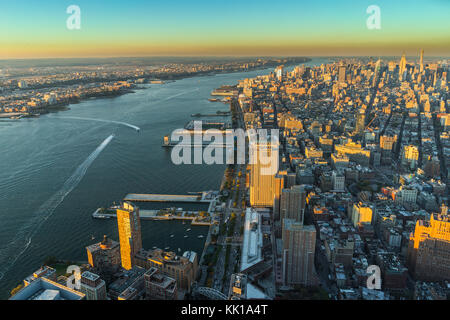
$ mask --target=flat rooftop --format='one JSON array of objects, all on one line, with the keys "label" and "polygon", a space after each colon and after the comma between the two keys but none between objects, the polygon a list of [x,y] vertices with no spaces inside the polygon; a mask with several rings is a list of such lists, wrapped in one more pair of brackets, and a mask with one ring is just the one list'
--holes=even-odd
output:
[{"label": "flat rooftop", "polygon": [[263,260],[262,254],[263,236],[261,229],[261,215],[257,211],[252,208],[247,208],[246,210],[244,228],[244,236],[242,248],[241,267],[240,271],[242,272],[247,269]]}]

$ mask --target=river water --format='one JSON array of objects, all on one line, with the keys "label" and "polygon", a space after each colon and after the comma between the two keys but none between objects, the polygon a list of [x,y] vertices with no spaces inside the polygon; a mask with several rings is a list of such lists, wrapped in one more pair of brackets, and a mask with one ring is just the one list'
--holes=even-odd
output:
[{"label": "river water", "polygon": [[[115,98],[87,100],[70,106],[70,110],[44,115],[39,118],[0,121],[0,299],[8,298],[10,290],[40,266],[45,258],[50,255],[62,259],[87,261],[85,246],[100,241],[105,234],[118,241],[117,224],[115,220],[95,220],[90,217],[96,208],[118,202],[128,193],[165,193],[176,194],[219,189],[225,165],[175,165],[171,163],[170,150],[161,147],[163,136],[183,127],[193,113],[214,113],[219,110],[228,111],[229,105],[208,101],[211,91],[220,86],[236,84],[238,80],[269,73],[272,69],[188,78],[161,85],[145,85],[144,89]],[[176,251],[194,250],[200,254],[204,245],[204,238],[199,240],[198,235],[206,235],[208,228],[196,226],[186,231],[191,225],[173,221],[166,222],[143,221],[141,225],[144,248],[150,249],[155,246]],[[323,63],[326,59],[315,59],[307,65]]]}]

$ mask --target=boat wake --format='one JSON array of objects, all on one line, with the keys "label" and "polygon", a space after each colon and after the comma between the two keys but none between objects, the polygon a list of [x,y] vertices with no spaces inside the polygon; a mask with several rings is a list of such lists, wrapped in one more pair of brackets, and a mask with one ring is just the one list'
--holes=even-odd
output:
[{"label": "boat wake", "polygon": [[197,91],[199,91],[199,88],[195,88],[197,89],[185,91],[171,96],[165,98],[157,101],[158,102],[163,102],[177,97],[185,94],[191,93]]},{"label": "boat wake", "polygon": [[140,131],[140,128],[134,125],[124,122],[120,121],[108,120],[91,118],[75,117],[68,117],[62,116],[64,117],[57,117],[60,119],[71,119],[75,120],[94,121],[108,123],[110,123],[122,125],[133,129],[137,131]]},{"label": "boat wake", "polygon": [[61,189],[57,192],[40,207],[20,229],[9,243],[0,250],[0,280],[3,278],[4,274],[10,270],[20,256],[27,250],[31,243],[33,237],[39,229],[43,222],[44,222],[52,215],[54,211],[62,202],[65,198],[79,183],[85,175],[90,166],[111,141],[114,137],[114,135],[110,135],[94,150],[66,181]]}]

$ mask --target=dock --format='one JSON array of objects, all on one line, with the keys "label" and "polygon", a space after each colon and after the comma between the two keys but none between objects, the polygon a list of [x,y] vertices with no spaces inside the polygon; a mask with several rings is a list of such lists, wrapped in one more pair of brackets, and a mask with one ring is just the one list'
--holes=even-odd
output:
[{"label": "dock", "polygon": [[[139,210],[139,215],[140,219],[145,220],[158,220],[162,221],[179,220],[190,220],[192,225],[209,226],[213,223],[209,221],[203,221],[198,219],[198,211],[183,211],[178,215],[169,214],[163,215],[157,215],[161,210]],[[106,219],[117,218],[116,213],[100,213],[100,207],[92,215],[93,218],[98,219]]]},{"label": "dock", "polygon": [[139,202],[172,202],[203,203],[207,203],[211,202],[211,199],[205,199],[200,195],[182,195],[160,194],[134,194],[132,193],[125,196],[124,201]]}]

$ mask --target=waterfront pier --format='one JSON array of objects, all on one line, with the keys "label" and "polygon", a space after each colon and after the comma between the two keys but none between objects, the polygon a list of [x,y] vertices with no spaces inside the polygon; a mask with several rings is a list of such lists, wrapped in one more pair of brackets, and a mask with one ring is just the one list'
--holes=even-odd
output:
[{"label": "waterfront pier", "polygon": [[201,195],[182,195],[160,194],[132,194],[132,193],[125,196],[124,201],[139,202],[174,202],[197,203],[209,203],[212,199],[206,199]]}]

